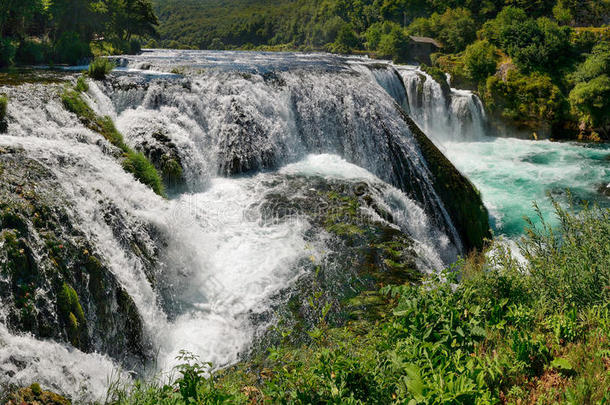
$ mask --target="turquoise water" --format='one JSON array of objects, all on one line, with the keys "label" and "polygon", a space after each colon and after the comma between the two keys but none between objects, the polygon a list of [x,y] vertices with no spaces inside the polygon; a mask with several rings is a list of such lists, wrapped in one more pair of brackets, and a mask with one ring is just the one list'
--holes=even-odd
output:
[{"label": "turquoise water", "polygon": [[610,144],[600,145],[590,145],[544,141],[534,141],[506,138],[495,138],[487,141],[473,142],[444,142],[440,146],[449,159],[477,186],[490,213],[492,226],[496,235],[504,235],[512,237],[522,234],[526,223],[523,217],[527,216],[538,222],[532,203],[537,202],[546,220],[553,224],[557,224],[550,197],[563,204],[567,204],[569,199],[567,189],[571,193],[575,202],[587,201],[603,207],[610,207],[610,199],[601,192],[610,184]]}]

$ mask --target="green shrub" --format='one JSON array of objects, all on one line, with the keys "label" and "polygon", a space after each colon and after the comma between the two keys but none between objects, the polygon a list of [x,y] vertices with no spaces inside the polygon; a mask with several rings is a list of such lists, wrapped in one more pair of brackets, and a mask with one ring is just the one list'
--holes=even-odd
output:
[{"label": "green shrub", "polygon": [[495,19],[485,23],[481,33],[482,37],[486,39],[506,52],[520,68],[527,72],[536,70],[545,71],[554,71],[559,66],[563,66],[570,63],[572,30],[568,27],[560,27],[556,22],[544,17],[535,20],[527,16],[524,10],[507,6]]},{"label": "green shrub", "polygon": [[378,45],[377,50],[380,56],[392,58],[396,62],[406,62],[408,58],[408,38],[404,30],[398,24],[390,24],[383,28],[385,29],[389,28],[389,32],[381,35]]},{"label": "green shrub", "polygon": [[466,76],[470,79],[479,82],[487,79],[487,77],[495,73],[498,59],[496,52],[496,48],[486,40],[481,40],[469,45],[466,49],[462,58],[464,64]]},{"label": "green shrub", "polygon": [[570,92],[569,99],[572,107],[579,115],[583,121],[588,123],[594,128],[601,128],[607,131],[610,124],[610,77],[606,75],[602,75],[584,83],[580,83]]},{"label": "green shrub", "polygon": [[351,52],[355,48],[359,46],[360,41],[353,29],[349,24],[345,24],[338,32],[335,41],[331,44],[330,48],[331,52],[347,54]]},{"label": "green shrub", "polygon": [[77,33],[73,32],[64,32],[55,44],[55,61],[59,63],[66,63],[72,65],[78,64],[91,55],[91,51],[88,42],[82,41]]},{"label": "green shrub", "polygon": [[89,86],[86,80],[86,78],[84,74],[80,76],[79,76],[77,80],[76,89],[77,92],[86,92],[89,90]]},{"label": "green shrub", "polygon": [[591,53],[582,64],[579,65],[573,75],[575,82],[583,82],[591,80],[599,76],[604,75],[610,76],[610,42],[602,42],[593,47]]},{"label": "green shrub", "polygon": [[448,8],[443,14],[434,13],[428,19],[418,18],[408,27],[408,32],[413,35],[431,36],[439,40],[443,45],[443,50],[449,53],[462,52],[466,46],[474,41],[476,37],[476,24],[469,10],[462,8]]},{"label": "green shrub", "polygon": [[534,289],[541,302],[557,309],[602,305],[610,300],[610,250],[601,248],[610,246],[610,210],[584,208],[578,215],[571,213],[555,203],[555,209],[560,221],[560,229],[553,230],[540,216],[541,224],[536,228],[530,220],[526,239],[520,243],[521,252],[527,260],[528,266],[523,270],[528,272]]},{"label": "green shrub", "polygon": [[0,67],[5,67],[9,66],[13,64],[16,52],[16,48],[11,38],[0,38]]},{"label": "green shrub", "polygon": [[508,120],[513,121],[516,125],[534,130],[549,129],[554,123],[564,119],[568,111],[568,103],[561,91],[546,74],[534,73],[526,76],[514,70],[510,70],[506,75],[506,80],[496,76],[492,76],[488,78],[483,96],[488,108]]},{"label": "green shrub", "polygon": [[8,102],[8,98],[4,95],[0,95],[0,122],[5,120],[7,114]]},{"label": "green shrub", "polygon": [[111,61],[106,58],[98,57],[90,64],[88,70],[88,74],[92,79],[97,80],[104,80],[109,72],[110,73],[115,66]]}]

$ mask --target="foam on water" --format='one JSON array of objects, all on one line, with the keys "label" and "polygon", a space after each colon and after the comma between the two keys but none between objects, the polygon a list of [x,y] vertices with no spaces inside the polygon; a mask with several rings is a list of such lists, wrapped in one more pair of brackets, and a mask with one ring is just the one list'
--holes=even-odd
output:
[{"label": "foam on water", "polygon": [[[158,371],[170,370],[180,350],[188,350],[219,367],[236,362],[256,337],[275,321],[271,310],[277,295],[296,281],[306,268],[298,263],[312,257],[319,261],[325,250],[324,241],[303,237],[310,226],[303,217],[284,222],[265,220],[259,209],[271,187],[271,179],[288,175],[316,176],[375,185],[377,203],[392,214],[397,226],[414,238],[422,270],[434,271],[456,258],[459,249],[424,208],[424,203],[437,208],[438,217],[455,233],[432,187],[429,172],[393,102],[377,81],[381,78],[361,73],[328,55],[315,56],[295,55],[293,61],[281,62],[284,56],[262,57],[258,70],[280,69],[276,76],[237,74],[223,69],[194,77],[188,83],[171,75],[161,77],[119,72],[115,89],[91,82],[85,99],[97,114],[111,116],[131,146],[146,140],[144,135],[160,131],[171,137],[183,164],[190,192],[166,201],[124,171],[111,146],[64,109],[59,98],[63,86],[27,85],[17,88],[2,88],[10,93],[8,134],[0,136],[0,146],[22,147],[26,156],[39,162],[53,173],[70,205],[71,223],[86,235],[135,304],[143,320],[145,334],[157,354]],[[97,353],[86,354],[57,343],[8,332],[2,320],[0,327],[0,381],[26,385],[36,381],[81,402],[103,400],[107,383],[120,365]],[[219,158],[235,145],[224,140],[227,133],[237,135],[229,141],[239,143],[239,137],[257,134],[251,145],[258,151],[267,148],[275,153],[274,165],[256,167],[250,172],[233,178],[219,175]],[[385,144],[389,136],[401,150],[427,200],[416,202],[388,183],[392,166]],[[155,269],[129,247],[134,239],[158,260]],[[241,54],[217,54],[218,60],[201,62],[223,65],[228,57],[240,66],[247,65]],[[166,53],[159,52],[153,67],[170,67]],[[201,61],[201,54],[184,53],[179,57]],[[155,285],[151,284],[149,272],[154,271]],[[316,71],[306,71],[302,67],[313,65]]]},{"label": "foam on water", "polygon": [[552,224],[557,224],[551,201],[546,194],[550,194],[561,203],[567,203],[568,197],[565,189],[570,189],[576,202],[584,200],[606,207],[610,206],[610,199],[599,193],[599,188],[606,183],[610,177],[610,161],[606,158],[610,153],[610,145],[587,146],[571,143],[561,143],[546,141],[532,141],[510,138],[495,138],[487,141],[477,142],[453,142],[443,144],[445,154],[461,171],[467,175],[480,190],[483,198],[491,211],[493,221],[492,225],[497,233],[513,237],[522,234],[525,223],[523,216],[528,216],[538,222],[533,206],[534,200],[538,203],[546,219],[550,220]]}]

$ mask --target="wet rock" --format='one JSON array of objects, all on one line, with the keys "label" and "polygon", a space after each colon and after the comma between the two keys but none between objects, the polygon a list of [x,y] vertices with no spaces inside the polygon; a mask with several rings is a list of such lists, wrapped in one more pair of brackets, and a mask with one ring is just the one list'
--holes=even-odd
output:
[{"label": "wet rock", "polygon": [[481,249],[492,236],[489,221],[489,214],[476,187],[463,175],[453,165],[419,128],[409,116],[402,114],[408,124],[415,138],[432,174],[435,189],[441,199],[459,234],[466,251],[474,249]]},{"label": "wet rock", "polygon": [[179,154],[177,146],[172,141],[170,137],[160,130],[149,134],[137,134],[137,139],[143,140],[135,145],[135,149],[142,152],[151,162],[162,176],[164,184],[167,190],[171,192],[178,192],[186,189],[186,183],[182,161],[182,159]]},{"label": "wet rock", "polygon": [[232,175],[257,170],[271,168],[276,165],[276,151],[273,145],[265,131],[256,120],[247,113],[236,100],[231,104],[231,108],[227,115],[223,133],[220,138],[219,147],[220,155],[218,159],[219,163],[218,169],[220,174],[227,175]]},{"label": "wet rock", "polygon": [[49,391],[43,391],[39,384],[35,383],[29,387],[20,389],[14,393],[9,395],[7,405],[71,405],[71,402],[67,399],[59,395]]},{"label": "wet rock", "polygon": [[[326,253],[321,261],[305,260],[298,264],[307,269],[294,287],[281,293],[274,301],[278,303],[275,314],[280,317],[282,327],[291,331],[290,340],[301,341],[309,339],[308,331],[320,322],[319,315],[326,307],[325,322],[338,326],[366,317],[378,317],[378,310],[386,305],[386,300],[377,294],[365,292],[378,290],[381,286],[409,282],[419,282],[422,275],[416,266],[417,255],[413,249],[413,240],[395,224],[390,214],[378,203],[386,185],[351,181],[328,180],[320,177],[276,176],[270,184],[272,188],[258,208],[262,214],[264,221],[307,221],[311,226],[306,236],[314,246],[321,237],[326,247]],[[260,339],[264,342],[255,347],[266,347],[278,337],[273,329]],[[269,320],[259,314],[257,322]],[[367,295],[368,299],[361,299],[362,294]]]},{"label": "wet rock", "polygon": [[98,351],[129,363],[140,363],[150,355],[148,344],[142,333],[142,321],[133,303],[96,250],[95,246],[77,226],[74,211],[53,174],[38,162],[30,159],[21,150],[4,148],[0,156],[0,298],[3,303],[7,327],[13,331],[28,332],[40,338],[50,338],[69,343],[86,352]]}]

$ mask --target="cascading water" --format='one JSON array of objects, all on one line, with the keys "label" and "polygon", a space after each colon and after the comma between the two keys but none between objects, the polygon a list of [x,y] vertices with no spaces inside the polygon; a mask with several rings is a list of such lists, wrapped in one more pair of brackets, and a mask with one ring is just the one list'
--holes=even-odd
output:
[{"label": "cascading water", "polygon": [[586,200],[606,207],[610,205],[608,186],[610,175],[609,145],[588,145],[498,137],[492,132],[480,99],[470,91],[453,89],[446,93],[432,77],[416,67],[397,66],[406,88],[412,117],[451,161],[478,187],[491,214],[492,226],[497,234],[516,237],[522,234],[525,223],[522,216],[527,216],[538,222],[533,205],[534,200],[538,203],[545,218],[553,224],[556,220],[548,193],[561,203],[568,203],[566,189],[570,189],[575,201]]},{"label": "cascading water", "polygon": [[398,66],[397,69],[404,82],[407,94],[408,102],[411,108],[410,113],[419,126],[437,142],[473,140],[480,140],[489,135],[487,120],[483,106],[479,98],[470,91],[454,89],[446,90],[428,74],[417,67],[409,66]]},{"label": "cascading water", "polygon": [[[157,354],[154,362],[131,367],[140,373],[170,370],[180,349],[186,349],[219,366],[234,363],[275,320],[275,309],[282,305],[283,294],[329,255],[328,236],[305,216],[269,218],[269,201],[288,201],[313,191],[295,188],[291,179],[323,179],[340,182],[353,190],[367,183],[373,202],[359,214],[396,228],[412,238],[420,271],[434,271],[453,261],[462,250],[459,234],[435,186],[431,170],[400,110],[407,111],[443,151],[478,186],[495,219],[495,231],[513,236],[522,232],[521,218],[532,200],[543,198],[546,190],[558,195],[565,186],[576,186],[577,197],[587,196],[601,203],[608,200],[596,191],[607,184],[610,176],[608,148],[489,138],[484,110],[479,99],[470,92],[452,89],[448,92],[417,68],[328,55],[182,51],[156,51],[120,61],[120,67],[105,83],[92,83],[84,98],[97,114],[110,116],[125,137],[127,144],[156,158],[170,157],[181,164],[180,184],[169,184],[170,200],[159,197],[124,171],[119,161],[121,152],[90,130],[63,107],[59,96],[63,84],[33,84],[0,88],[10,98],[7,134],[0,135],[0,156],[32,160],[53,178],[53,191],[69,208],[66,220],[91,243],[104,265],[132,300],[142,324],[144,345],[141,352]],[[103,400],[109,376],[120,377],[115,367],[134,364],[119,357],[100,354],[110,352],[102,341],[92,341],[92,353],[84,353],[69,345],[11,330],[7,303],[2,302],[0,313],[0,382],[26,385],[36,381],[82,402]],[[42,300],[49,292],[42,288],[31,293]],[[19,196],[22,184],[13,189]],[[75,80],[70,73],[63,80]]]},{"label": "cascading water", "polygon": [[[454,260],[462,248],[458,234],[434,187],[432,177],[409,129],[384,87],[399,95],[400,80],[390,67],[386,68],[396,81],[378,82],[379,74],[362,73],[362,62],[325,56],[279,55],[246,58],[243,53],[159,52],[124,63],[127,73],[119,72],[104,84],[90,83],[90,89],[84,97],[97,114],[112,116],[130,146],[146,151],[151,145],[172,152],[184,170],[184,188],[170,189],[171,200],[159,197],[124,171],[117,159],[121,153],[65,110],[59,97],[63,85],[41,84],[2,88],[10,96],[8,133],[0,136],[0,150],[16,159],[29,159],[44,168],[59,186],[55,191],[70,208],[69,223],[93,245],[98,255],[133,303],[142,322],[143,334],[159,370],[170,370],[180,349],[186,349],[219,366],[230,364],[246,353],[252,341],[274,322],[273,310],[281,291],[289,287],[327,254],[326,235],[310,236],[308,217],[269,221],[262,208],[268,196],[291,195],[283,180],[294,177],[335,179],[355,188],[359,182],[371,185],[373,204],[392,215],[392,226],[411,236],[421,271],[434,271]],[[67,345],[11,332],[4,312],[0,329],[0,382],[24,385],[37,381],[82,402],[101,400],[110,375],[121,359],[84,353]],[[94,351],[108,352],[102,341],[92,341]],[[161,69],[190,72],[185,76],[149,70]],[[152,371],[149,364],[135,367],[138,372]],[[362,214],[386,221],[374,212],[364,210]],[[40,298],[49,292],[37,289],[33,294]]]}]

